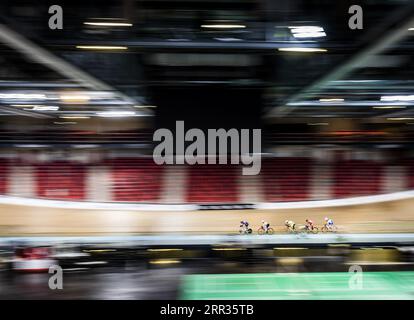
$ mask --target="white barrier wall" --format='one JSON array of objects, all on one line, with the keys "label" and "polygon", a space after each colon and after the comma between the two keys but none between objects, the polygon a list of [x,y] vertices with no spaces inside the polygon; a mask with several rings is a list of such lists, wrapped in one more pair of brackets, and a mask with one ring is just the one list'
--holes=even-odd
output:
[{"label": "white barrier wall", "polygon": [[36,179],[34,169],[32,166],[28,165],[29,166],[11,166],[8,171],[7,184],[8,188],[7,193],[9,195],[23,197],[36,197],[37,194],[36,189]]},{"label": "white barrier wall", "polygon": [[256,231],[262,219],[268,221],[277,232],[285,234],[284,220],[290,219],[302,226],[310,216],[320,227],[325,216],[332,218],[338,227],[340,238],[345,233],[414,233],[414,214],[412,209],[414,204],[414,191],[396,193],[377,196],[361,197],[337,200],[313,201],[290,203],[261,203],[248,210],[229,210],[225,208],[206,211],[195,205],[153,205],[118,203],[80,202],[45,200],[0,196],[0,236],[43,235],[105,235],[141,233],[149,234],[172,233],[200,233],[207,240],[213,234],[238,234],[239,220],[247,219]]}]

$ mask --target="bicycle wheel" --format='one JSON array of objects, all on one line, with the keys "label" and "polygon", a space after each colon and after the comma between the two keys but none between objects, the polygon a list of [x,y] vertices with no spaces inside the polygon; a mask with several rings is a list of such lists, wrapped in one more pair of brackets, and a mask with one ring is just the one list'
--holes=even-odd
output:
[{"label": "bicycle wheel", "polygon": [[263,235],[265,231],[264,230],[263,228],[259,228],[258,230],[258,234],[261,235]]},{"label": "bicycle wheel", "polygon": [[273,228],[269,228],[267,231],[267,233],[271,235],[274,234],[274,229]]},{"label": "bicycle wheel", "polygon": [[317,234],[319,231],[318,227],[314,227],[311,231],[313,234]]}]

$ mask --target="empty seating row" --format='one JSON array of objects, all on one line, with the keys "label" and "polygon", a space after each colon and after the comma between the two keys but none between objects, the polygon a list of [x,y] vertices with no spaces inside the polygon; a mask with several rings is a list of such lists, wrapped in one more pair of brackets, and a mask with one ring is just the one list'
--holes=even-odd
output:
[{"label": "empty seating row", "polygon": [[233,165],[195,165],[190,167],[189,168],[189,174],[187,186],[187,202],[194,203],[235,203],[239,202],[238,182],[239,168]]},{"label": "empty seating row", "polygon": [[36,166],[35,172],[36,172],[36,182],[37,197],[55,199],[74,200],[80,200],[85,199],[85,170],[84,166],[68,162],[61,161]]},{"label": "empty seating row", "polygon": [[383,166],[375,162],[360,160],[350,160],[346,161],[340,161],[335,163],[334,168],[333,194],[335,198],[340,198],[352,196],[358,196],[378,194],[381,193],[382,188],[383,170]]},{"label": "empty seating row", "polygon": [[[30,164],[33,174],[32,178],[24,181],[33,181],[34,196],[51,199],[74,200],[90,200],[89,195],[93,184],[90,184],[90,169],[99,167],[104,169],[107,173],[104,183],[111,197],[107,201],[130,202],[158,202],[162,201],[165,176],[165,166],[156,165],[150,157],[134,158],[120,158],[108,159],[99,163],[87,164],[76,163],[68,161],[56,161],[39,164]],[[318,173],[315,160],[303,157],[263,158],[261,173],[248,188],[262,190],[264,201],[301,201],[315,199],[314,183],[323,177]],[[194,203],[236,203],[244,201],[241,193],[247,191],[241,187],[243,178],[241,166],[231,165],[194,165],[185,167],[185,178],[179,182],[185,184],[183,202]],[[379,194],[384,191],[385,171],[385,165],[379,162],[363,160],[341,160],[325,165],[330,167],[330,174],[322,179],[329,180],[330,196],[334,198]],[[0,194],[8,194],[8,184],[11,177],[10,172],[12,168],[16,169],[20,165],[26,165],[13,160],[0,160]],[[398,164],[405,167],[406,188],[414,188],[414,160],[407,160]]]},{"label": "empty seating row", "polygon": [[308,158],[270,158],[264,160],[261,175],[263,183],[263,187],[266,201],[300,201],[309,199],[310,189],[312,160]]},{"label": "empty seating row", "polygon": [[106,165],[110,166],[112,192],[114,201],[129,202],[157,202],[160,198],[162,183],[162,174],[163,166],[156,165],[151,158],[119,158],[106,161]]}]

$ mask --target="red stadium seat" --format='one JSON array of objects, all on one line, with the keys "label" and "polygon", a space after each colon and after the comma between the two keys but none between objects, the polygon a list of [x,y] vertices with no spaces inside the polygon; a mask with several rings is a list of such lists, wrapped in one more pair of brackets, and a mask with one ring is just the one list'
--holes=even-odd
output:
[{"label": "red stadium seat", "polygon": [[43,198],[69,200],[81,200],[85,199],[85,169],[83,165],[64,161],[56,161],[40,165],[36,165],[37,196]]},{"label": "red stadium seat", "polygon": [[302,158],[286,157],[284,158],[268,158],[264,159],[261,174],[264,192],[266,201],[301,201],[309,199],[309,189],[311,181],[311,170],[312,160],[308,158]]},{"label": "red stadium seat", "polygon": [[[165,187],[163,166],[156,165],[150,157],[145,158],[139,157],[134,157],[109,159],[94,165],[103,165],[109,168],[110,172],[108,184],[112,195],[112,201],[125,202],[160,202]],[[313,180],[320,178],[312,175],[314,162],[311,158],[293,157],[263,159],[262,170],[259,177],[250,188],[263,190],[265,201],[303,201],[311,199]],[[186,196],[184,200],[189,203],[240,203],[242,197],[240,193],[242,189],[239,185],[239,178],[242,173],[240,165],[202,165],[186,166],[187,174],[187,180],[183,182]],[[329,165],[332,169],[332,174],[327,177],[331,189],[330,193],[333,198],[338,198],[378,194],[382,192],[384,181],[384,164],[378,162],[365,160],[339,160]],[[88,165],[65,161],[54,161],[39,165],[34,163],[37,196],[43,198],[69,200],[87,200],[86,182]],[[9,169],[8,160],[2,160],[0,164],[0,194],[7,194],[8,190]],[[414,188],[414,160],[408,159],[397,164],[407,168],[407,188]],[[14,161],[13,166],[19,165],[19,161]]]},{"label": "red stadium seat", "polygon": [[342,160],[335,163],[334,168],[334,181],[333,194],[335,198],[340,198],[354,196],[374,195],[375,194],[381,193],[382,188],[383,170],[383,165],[377,162],[365,160]]},{"label": "red stadium seat", "polygon": [[155,202],[160,199],[161,191],[161,183],[163,167],[154,163],[152,158],[118,158],[107,161],[111,168],[112,174],[112,188],[114,201],[131,202]]},{"label": "red stadium seat", "polygon": [[238,187],[237,180],[237,176],[240,172],[238,167],[234,165],[196,165],[192,166],[188,166],[189,174],[187,188],[187,201],[191,203],[234,203],[239,201]]},{"label": "red stadium seat", "polygon": [[5,159],[1,159],[3,160],[0,160],[0,194],[6,194],[8,189],[8,177],[9,165],[9,161]]}]

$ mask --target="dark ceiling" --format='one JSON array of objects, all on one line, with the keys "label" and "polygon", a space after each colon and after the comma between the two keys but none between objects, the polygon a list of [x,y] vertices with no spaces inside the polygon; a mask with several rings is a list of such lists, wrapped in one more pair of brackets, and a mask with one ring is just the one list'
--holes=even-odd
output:
[{"label": "dark ceiling", "polygon": [[[324,131],[332,119],[353,119],[353,124],[335,126],[332,130],[351,127],[356,131],[395,131],[411,133],[414,118],[412,93],[414,83],[413,54],[414,16],[414,3],[410,1],[360,1],[364,14],[364,29],[352,30],[348,27],[349,9],[353,1],[304,0],[258,1],[125,0],[113,1],[37,1],[3,0],[0,4],[0,101],[2,105],[0,121],[4,129],[10,130],[10,122],[20,128],[67,129],[74,123],[95,129],[118,112],[123,118],[132,117],[137,124],[135,129],[158,126],[185,118],[192,124],[201,126],[200,119],[205,119],[205,127],[221,116],[220,127],[245,126],[245,119],[252,119],[250,124],[281,132],[290,131],[306,134]],[[48,9],[53,3],[63,7],[63,30],[50,30]],[[299,37],[293,29],[318,28],[321,36]],[[21,93],[40,94],[47,98],[33,101],[26,97],[12,95]],[[319,49],[315,52],[292,52],[291,48]],[[26,105],[41,105],[37,109]],[[120,131],[123,121],[118,121]]]}]

